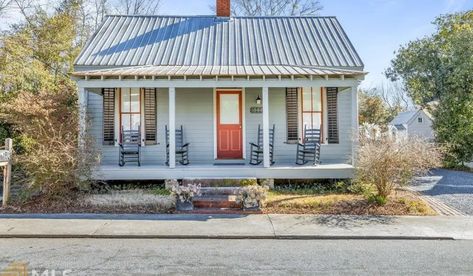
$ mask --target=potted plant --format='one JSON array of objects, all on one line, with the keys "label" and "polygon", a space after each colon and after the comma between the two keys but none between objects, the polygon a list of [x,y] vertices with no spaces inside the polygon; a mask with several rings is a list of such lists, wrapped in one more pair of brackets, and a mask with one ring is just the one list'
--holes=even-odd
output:
[{"label": "potted plant", "polygon": [[181,186],[177,184],[173,185],[171,189],[172,195],[174,195],[176,199],[176,209],[180,211],[188,211],[193,210],[193,205],[192,200],[195,196],[199,196],[201,193],[201,185],[189,184],[186,186]]},{"label": "potted plant", "polygon": [[237,198],[237,202],[241,204],[244,210],[258,210],[262,207],[262,203],[266,198],[267,192],[270,188],[266,186],[253,185],[240,188],[239,193]]}]

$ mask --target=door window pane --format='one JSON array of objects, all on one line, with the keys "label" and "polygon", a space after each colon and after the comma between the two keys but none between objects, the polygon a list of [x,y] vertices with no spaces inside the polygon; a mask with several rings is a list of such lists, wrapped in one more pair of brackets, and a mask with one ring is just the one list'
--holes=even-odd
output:
[{"label": "door window pane", "polygon": [[124,131],[130,130],[131,122],[131,114],[122,114],[122,127]]},{"label": "door window pane", "polygon": [[303,88],[303,111],[306,112],[321,112],[322,110],[321,97],[321,93],[319,88]]},{"label": "door window pane", "polygon": [[131,127],[130,125],[132,131],[133,130],[138,130],[138,132],[141,124],[140,123],[140,118],[141,118],[140,114],[132,114],[131,117],[131,123],[130,121]]},{"label": "door window pane", "polygon": [[124,112],[130,112],[130,90],[128,89],[123,89],[121,92],[121,111]]},{"label": "door window pane", "polygon": [[322,111],[321,104],[321,93],[319,89],[314,89],[312,93],[312,111]]},{"label": "door window pane", "polygon": [[321,113],[303,113],[303,128],[314,129],[321,129],[321,124],[322,124],[321,120],[322,118]]},{"label": "door window pane", "polygon": [[130,96],[130,112],[140,112],[140,91],[138,90],[132,90]]},{"label": "door window pane", "polygon": [[312,101],[312,96],[311,89],[309,88],[303,88],[303,111],[311,111]]},{"label": "door window pane", "polygon": [[240,119],[239,94],[220,94],[220,124],[240,124]]},{"label": "door window pane", "polygon": [[122,114],[122,126],[124,131],[133,130],[139,130],[141,118],[140,114]]}]

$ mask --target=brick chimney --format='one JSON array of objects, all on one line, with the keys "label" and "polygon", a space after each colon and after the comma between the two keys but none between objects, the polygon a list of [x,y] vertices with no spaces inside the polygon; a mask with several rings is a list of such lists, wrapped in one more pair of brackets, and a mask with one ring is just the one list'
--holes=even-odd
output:
[{"label": "brick chimney", "polygon": [[231,15],[231,0],[216,0],[216,8],[217,16],[220,17],[230,17]]}]

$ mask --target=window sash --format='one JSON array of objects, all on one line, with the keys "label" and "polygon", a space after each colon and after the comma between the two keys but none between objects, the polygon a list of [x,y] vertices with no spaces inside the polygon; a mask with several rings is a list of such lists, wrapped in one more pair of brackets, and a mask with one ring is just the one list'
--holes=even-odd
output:
[{"label": "window sash", "polygon": [[122,90],[120,98],[120,108],[121,106],[120,115],[120,125],[121,131],[128,130],[137,130],[142,131],[140,130],[141,124],[141,98],[140,91],[133,90],[130,88]]},{"label": "window sash", "polygon": [[305,127],[312,129],[319,129],[321,132],[321,137],[323,137],[323,103],[322,88],[320,89],[309,87],[311,88],[303,88],[302,90],[301,117],[301,125],[302,129],[301,134]]}]

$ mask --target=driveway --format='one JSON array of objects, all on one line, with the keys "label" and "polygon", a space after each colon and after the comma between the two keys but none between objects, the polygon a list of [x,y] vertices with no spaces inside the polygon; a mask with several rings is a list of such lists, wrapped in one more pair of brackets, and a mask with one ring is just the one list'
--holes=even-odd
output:
[{"label": "driveway", "polygon": [[473,173],[440,169],[432,172],[431,176],[422,177],[418,178],[417,182],[411,187],[413,189],[440,201],[448,206],[453,208],[467,215],[473,215]]}]

